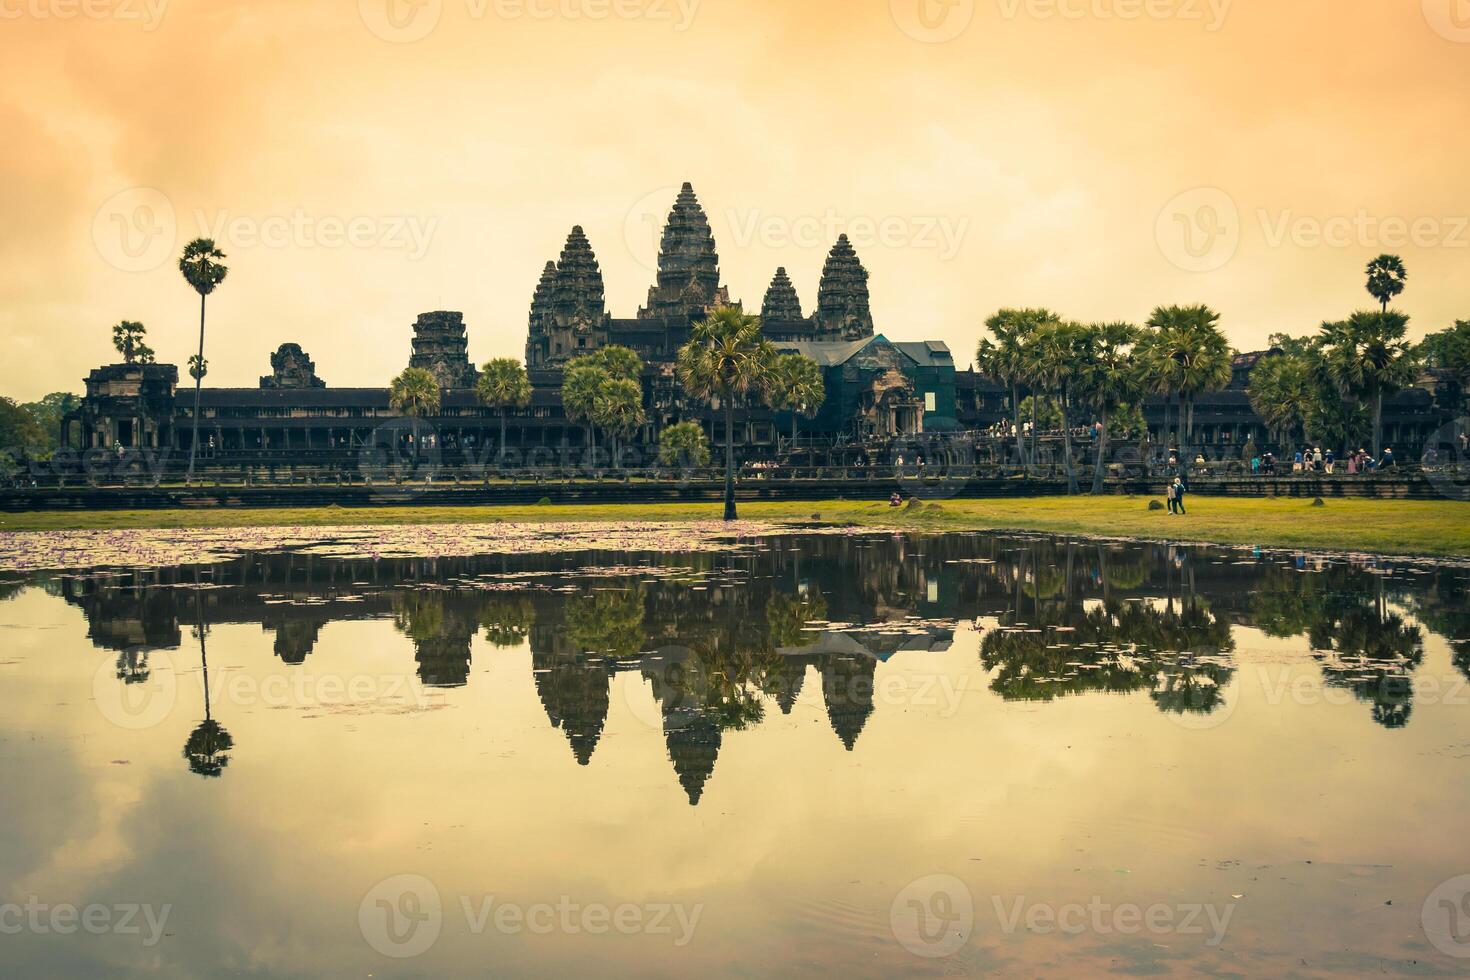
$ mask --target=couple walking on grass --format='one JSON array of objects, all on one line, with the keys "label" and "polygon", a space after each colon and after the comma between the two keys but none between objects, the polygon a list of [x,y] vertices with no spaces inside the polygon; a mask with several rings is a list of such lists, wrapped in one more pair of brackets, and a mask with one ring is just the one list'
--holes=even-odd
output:
[{"label": "couple walking on grass", "polygon": [[1169,514],[1187,514],[1184,504],[1184,498],[1187,492],[1181,478],[1176,476],[1172,483],[1168,487],[1166,493]]}]

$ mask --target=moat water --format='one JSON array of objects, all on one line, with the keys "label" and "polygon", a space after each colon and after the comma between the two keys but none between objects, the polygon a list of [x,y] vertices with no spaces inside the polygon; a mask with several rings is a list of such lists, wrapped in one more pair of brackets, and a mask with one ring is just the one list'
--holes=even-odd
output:
[{"label": "moat water", "polygon": [[447,558],[399,557],[378,544],[310,550],[307,535],[175,565],[49,570],[39,544],[0,581],[0,776],[0,975],[216,977],[1123,975],[1466,975],[1470,961],[1470,569],[1446,565],[994,535],[763,534],[682,549],[677,534],[640,549],[636,532],[564,551],[498,555],[494,535]]}]

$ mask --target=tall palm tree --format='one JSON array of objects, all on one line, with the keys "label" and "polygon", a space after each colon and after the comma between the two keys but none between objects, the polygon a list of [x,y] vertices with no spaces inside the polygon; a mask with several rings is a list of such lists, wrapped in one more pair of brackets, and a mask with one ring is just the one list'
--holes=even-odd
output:
[{"label": "tall palm tree", "polygon": [[1148,324],[1157,331],[1151,350],[1166,389],[1174,392],[1179,399],[1180,422],[1180,465],[1187,470],[1193,434],[1193,408],[1200,393],[1224,389],[1231,381],[1233,352],[1218,325],[1220,314],[1203,305],[1158,307],[1151,316]]},{"label": "tall palm tree", "polygon": [[613,466],[618,466],[618,439],[632,436],[647,421],[643,403],[643,391],[639,382],[625,378],[618,377],[605,380],[600,386],[595,396],[592,414],[593,421],[607,432],[612,441]]},{"label": "tall palm tree", "polygon": [[506,438],[506,417],[510,408],[523,408],[531,403],[532,389],[526,370],[520,362],[512,358],[498,358],[486,363],[476,383],[476,394],[479,401],[488,407],[498,409],[500,421],[500,436],[497,455],[503,460],[505,456]]},{"label": "tall palm tree", "polygon": [[1386,313],[1390,301],[1404,291],[1407,278],[1406,268],[1400,257],[1390,254],[1383,254],[1371,261],[1366,268],[1366,290],[1381,303],[1381,312]]},{"label": "tall palm tree", "polygon": [[1380,456],[1382,443],[1382,411],[1384,398],[1411,384],[1418,366],[1413,349],[1405,340],[1409,318],[1400,312],[1357,311],[1345,322],[1324,324],[1323,346],[1328,372],[1346,392],[1369,401],[1372,407],[1372,439],[1374,457]]},{"label": "tall palm tree", "polygon": [[[200,322],[198,358],[200,364],[204,364],[204,348],[206,299],[227,276],[228,268],[221,262],[227,255],[217,248],[213,239],[199,238],[187,244],[179,261],[179,270],[186,281],[200,296]],[[202,373],[195,378],[195,392],[189,461],[186,478],[191,480],[194,472],[197,451],[200,414]]]},{"label": "tall palm tree", "polygon": [[797,435],[799,417],[815,418],[826,397],[824,381],[820,365],[814,360],[801,354],[794,353],[777,356],[771,368],[771,407],[791,412],[792,417],[792,439],[794,445]]},{"label": "tall palm tree", "polygon": [[1070,411],[1077,379],[1082,366],[1089,362],[1092,337],[1081,324],[1066,320],[1043,323],[1034,335],[1032,342],[1032,376],[1043,389],[1056,395],[1061,413],[1061,423],[1069,496],[1079,492],[1072,452]]},{"label": "tall palm tree", "polygon": [[718,410],[723,408],[725,435],[725,471],[724,520],[735,520],[737,516],[734,489],[733,410],[736,398],[765,398],[769,386],[771,365],[775,358],[774,348],[763,335],[760,318],[744,314],[739,308],[721,306],[712,311],[706,319],[693,327],[689,341],[679,349],[676,371],[679,380],[689,394],[707,401]]},{"label": "tall palm tree", "polygon": [[1089,354],[1086,362],[1079,365],[1077,384],[1082,402],[1097,412],[1100,429],[1095,447],[1096,455],[1092,488],[1092,495],[1102,494],[1110,422],[1112,415],[1124,407],[1137,404],[1142,395],[1133,349],[1140,335],[1138,328],[1129,323],[1115,322],[1091,325],[1086,328],[1090,337],[1085,347]]},{"label": "tall palm tree", "polygon": [[1057,316],[1049,311],[1036,309],[1002,309],[986,320],[985,326],[995,339],[984,338],[977,348],[977,368],[986,376],[1010,388],[1014,431],[1018,458],[1024,463],[1026,455],[1021,423],[1021,389],[1027,382],[1030,366],[1026,350],[1036,330],[1042,323],[1056,320]]},{"label": "tall palm tree", "polygon": [[208,676],[206,641],[208,629],[204,622],[198,591],[196,587],[194,598],[196,625],[193,631],[200,644],[204,704],[206,717],[191,733],[187,739],[183,753],[191,772],[206,777],[219,777],[230,762],[230,753],[234,746],[233,739],[229,732],[211,717],[211,693]]},{"label": "tall palm tree", "polygon": [[1289,446],[1300,432],[1305,436],[1308,420],[1312,415],[1315,399],[1316,384],[1311,366],[1303,356],[1291,352],[1263,359],[1252,369],[1247,394],[1253,408],[1265,423],[1282,447]]},{"label": "tall palm tree", "polygon": [[561,393],[564,412],[569,421],[582,423],[586,428],[588,451],[595,449],[593,425],[593,415],[597,393],[608,376],[604,368],[590,359],[585,357],[573,360],[563,369]]},{"label": "tall palm tree", "polygon": [[422,441],[420,437],[418,419],[436,414],[439,410],[441,399],[440,387],[434,375],[425,368],[407,367],[390,384],[390,404],[393,409],[413,420],[412,431],[414,447],[414,459],[417,464]]}]

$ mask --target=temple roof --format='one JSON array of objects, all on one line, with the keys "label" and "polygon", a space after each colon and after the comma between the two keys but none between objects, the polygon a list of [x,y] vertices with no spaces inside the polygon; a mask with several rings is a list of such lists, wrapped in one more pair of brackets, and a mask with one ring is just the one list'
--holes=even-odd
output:
[{"label": "temple roof", "polygon": [[818,306],[816,316],[820,333],[825,336],[851,339],[873,335],[874,327],[870,306],[868,284],[869,275],[858,257],[847,236],[843,234],[833,246],[825,263],[818,294]]}]

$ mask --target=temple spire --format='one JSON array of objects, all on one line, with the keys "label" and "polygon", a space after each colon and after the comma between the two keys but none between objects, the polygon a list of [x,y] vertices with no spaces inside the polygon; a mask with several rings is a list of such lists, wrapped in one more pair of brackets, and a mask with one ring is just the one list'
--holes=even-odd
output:
[{"label": "temple spire", "polygon": [[639,319],[700,315],[712,307],[729,304],[728,290],[720,285],[719,260],[709,222],[690,183],[684,182],[664,227],[661,240],[656,284],[650,290],[646,307],[639,312]]},{"label": "temple spire", "polygon": [[803,319],[799,297],[785,267],[779,267],[764,297],[761,315],[763,321],[772,322],[794,322]]},{"label": "temple spire", "polygon": [[846,234],[842,234],[832,248],[826,261],[819,289],[817,316],[818,339],[854,340],[874,336],[874,326],[870,308],[867,271],[861,263]]}]

